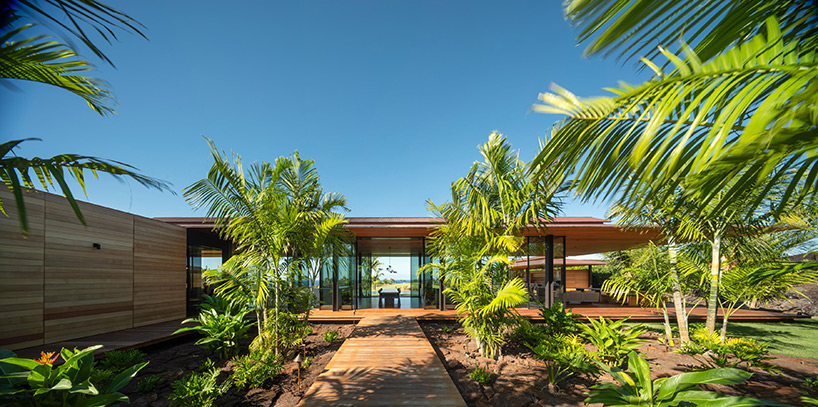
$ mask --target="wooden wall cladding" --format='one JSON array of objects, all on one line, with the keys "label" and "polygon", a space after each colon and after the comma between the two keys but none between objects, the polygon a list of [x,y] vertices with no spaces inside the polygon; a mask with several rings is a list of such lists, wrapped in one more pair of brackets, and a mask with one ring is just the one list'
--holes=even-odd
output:
[{"label": "wooden wall cladding", "polygon": [[184,228],[147,219],[135,217],[134,222],[134,326],[140,326],[184,318],[186,311],[186,232]]},{"label": "wooden wall cladding", "polygon": [[20,231],[12,196],[3,186],[0,193],[10,217],[0,216],[0,334],[0,348],[15,349],[68,340],[96,334],[116,331],[185,317],[185,289],[186,237],[184,228],[87,203],[78,203],[88,225],[82,225],[63,197],[41,192],[27,192],[26,204],[31,233],[24,237]]},{"label": "wooden wall cladding", "polygon": [[44,275],[44,266],[43,262],[45,246],[44,202],[42,193],[26,192],[25,196],[29,233],[23,236],[18,218],[18,213],[12,194],[0,182],[0,195],[8,218],[0,212],[0,348],[20,348],[44,344],[43,309]]},{"label": "wooden wall cladding", "polygon": [[[95,205],[80,203],[80,208],[88,225],[81,224],[63,197],[49,194],[46,198],[45,277],[45,298],[44,315],[46,331],[45,339],[46,343],[56,342],[79,337],[125,329],[133,328],[133,244],[134,224],[133,215]],[[96,249],[94,243],[101,247]]]},{"label": "wooden wall cladding", "polygon": [[590,287],[590,285],[588,269],[567,269],[566,272],[566,288],[586,288]]}]

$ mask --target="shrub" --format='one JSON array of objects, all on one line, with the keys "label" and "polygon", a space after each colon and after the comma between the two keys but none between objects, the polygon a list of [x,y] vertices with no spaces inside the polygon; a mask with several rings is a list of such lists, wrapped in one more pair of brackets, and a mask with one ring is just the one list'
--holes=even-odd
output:
[{"label": "shrub", "polygon": [[324,340],[326,343],[330,343],[334,341],[334,340],[338,338],[339,334],[337,330],[330,330],[332,331],[325,332],[323,335]]},{"label": "shrub", "polygon": [[442,328],[441,326],[441,330],[444,334],[448,334],[452,332],[452,330],[450,326],[446,325],[445,324]]},{"label": "shrub", "polygon": [[691,356],[699,362],[704,369],[719,367],[741,368],[748,370],[753,367],[772,373],[780,372],[777,367],[767,361],[773,358],[769,355],[769,344],[751,339],[739,338],[727,338],[722,342],[719,333],[711,332],[703,327],[695,328],[691,336],[691,341],[676,352]]},{"label": "shrub", "polygon": [[601,315],[598,321],[589,318],[590,326],[584,325],[579,325],[584,332],[583,336],[587,338],[597,349],[593,354],[594,357],[609,366],[614,366],[619,365],[628,353],[637,349],[643,341],[637,338],[646,331],[643,324],[637,324],[629,329],[623,328],[623,323],[630,318],[627,318],[615,321],[605,319]]},{"label": "shrub", "polygon": [[485,385],[489,383],[491,379],[491,374],[485,369],[481,367],[476,367],[468,376],[477,383],[481,385]]},{"label": "shrub", "polygon": [[548,335],[562,334],[566,335],[575,333],[577,329],[577,324],[570,310],[566,310],[563,304],[556,300],[551,307],[546,307],[542,304],[540,304],[541,310],[541,315],[545,322],[542,328],[544,332]]},{"label": "shrub", "polygon": [[137,382],[137,392],[141,394],[147,393],[153,391],[161,380],[158,376],[154,375],[150,375],[142,378]]},{"label": "shrub", "polygon": [[546,335],[542,329],[524,318],[519,318],[517,326],[511,336],[511,338],[530,348],[535,347],[542,341],[544,340]]},{"label": "shrub", "polygon": [[545,362],[546,378],[551,391],[565,380],[577,374],[597,375],[599,371],[590,355],[586,352],[584,343],[580,337],[575,335],[553,335],[544,336],[536,346],[529,346],[534,353],[536,358]]},{"label": "shrub", "polygon": [[296,314],[281,310],[283,311],[279,311],[277,319],[274,317],[268,319],[262,330],[252,343],[250,349],[254,351],[263,351],[271,349],[276,349],[281,353],[286,354],[302,345],[304,339],[313,331],[307,320],[302,319]]},{"label": "shrub", "polygon": [[146,362],[146,354],[137,349],[123,351],[119,350],[114,350],[106,353],[102,359],[97,363],[101,366],[106,369],[119,370],[138,364]]},{"label": "shrub", "polygon": [[91,371],[89,378],[90,382],[95,384],[95,386],[104,387],[109,384],[115,375],[114,371],[110,369],[96,368]]},{"label": "shrub", "polygon": [[[137,372],[146,366],[147,362],[132,366],[110,378],[108,385],[97,387],[94,382],[94,351],[103,346],[97,345],[81,350],[70,350],[63,348],[58,356],[53,352],[42,352],[40,358],[36,359],[17,358],[13,352],[0,349],[0,401],[0,405],[21,405],[48,406],[52,405],[89,406],[106,406],[116,402],[127,402],[128,398],[118,391],[130,382]],[[65,362],[55,368],[53,364],[59,355]],[[95,373],[99,377],[103,377],[107,374]]]},{"label": "shrub", "polygon": [[238,346],[238,342],[242,339],[247,337],[247,332],[253,323],[245,321],[244,318],[248,311],[243,311],[237,314],[220,313],[214,309],[202,310],[197,318],[189,318],[181,323],[198,322],[200,326],[180,328],[173,334],[189,331],[196,331],[205,336],[196,342],[197,345],[201,345],[206,349],[217,354],[221,359],[226,359],[236,354]]},{"label": "shrub", "polygon": [[171,401],[170,405],[174,407],[211,407],[217,398],[227,392],[230,386],[230,382],[226,381],[220,385],[218,382],[218,377],[221,372],[217,367],[202,373],[191,373],[180,379],[173,382],[172,385],[173,392],[169,397]]},{"label": "shrub", "polygon": [[697,372],[684,373],[667,378],[652,380],[648,363],[635,352],[629,352],[628,357],[628,373],[616,367],[609,367],[601,363],[599,365],[611,375],[618,383],[599,383],[591,387],[589,391],[590,396],[584,400],[586,404],[601,403],[605,406],[665,406],[688,405],[731,406],[737,405],[746,406],[786,406],[788,405],[779,403],[738,396],[728,396],[715,392],[700,390],[694,386],[701,384],[724,384],[729,385],[741,383],[747,380],[752,374],[742,370],[730,368],[720,368]]},{"label": "shrub", "polygon": [[307,356],[303,359],[301,368],[304,369],[308,369],[311,364],[312,360],[313,362],[313,357],[311,356]]},{"label": "shrub", "polygon": [[218,313],[223,314],[238,315],[246,309],[246,301],[239,299],[228,300],[218,295],[211,296],[206,294],[203,295],[204,300],[199,306],[200,310],[214,310]]},{"label": "shrub", "polygon": [[209,358],[204,359],[198,369],[199,372],[203,372],[210,371],[216,367],[214,362]]},{"label": "shrub", "polygon": [[818,376],[813,377],[805,379],[803,384],[804,388],[808,395],[818,397]]},{"label": "shrub", "polygon": [[279,374],[283,368],[282,357],[277,357],[268,351],[261,352],[252,352],[248,355],[238,357],[233,361],[237,366],[233,371],[232,376],[232,380],[236,388],[242,390],[261,387],[265,381]]}]

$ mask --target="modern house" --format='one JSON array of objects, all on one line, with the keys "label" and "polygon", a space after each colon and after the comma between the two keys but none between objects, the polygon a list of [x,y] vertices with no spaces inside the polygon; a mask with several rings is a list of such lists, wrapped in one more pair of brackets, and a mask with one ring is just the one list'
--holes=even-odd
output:
[{"label": "modern house", "polygon": [[[232,255],[232,244],[219,236],[212,221],[204,218],[147,218],[87,203],[79,203],[88,226],[80,224],[64,197],[44,192],[26,192],[25,199],[31,231],[25,237],[20,230],[15,205],[5,204],[9,217],[0,217],[0,348],[16,349],[185,318],[192,305],[199,301],[204,289],[201,274],[203,267],[217,267]],[[320,308],[334,310],[372,308],[381,306],[372,284],[381,276],[370,266],[376,257],[403,271],[409,288],[400,293],[399,307],[447,309],[442,280],[431,272],[417,273],[422,266],[431,261],[426,252],[426,240],[440,219],[412,217],[351,217],[346,227],[353,237],[347,254],[329,260],[316,278]],[[601,219],[586,217],[554,218],[544,229],[531,228],[525,232],[525,250],[516,260],[511,271],[523,279],[534,297],[549,305],[569,285],[577,288],[585,282],[569,269],[572,263],[565,257],[627,249],[661,237],[660,230],[652,227],[625,229]],[[14,198],[4,188],[0,193],[3,202],[12,203]]]}]

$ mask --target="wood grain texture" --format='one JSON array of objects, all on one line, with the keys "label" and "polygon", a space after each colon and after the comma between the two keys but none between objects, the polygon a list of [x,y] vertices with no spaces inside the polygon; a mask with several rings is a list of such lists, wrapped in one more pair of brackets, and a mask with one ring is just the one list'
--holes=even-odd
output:
[{"label": "wood grain texture", "polygon": [[134,308],[133,323],[135,327],[184,318],[186,311],[186,234],[184,228],[139,217],[134,217]]},{"label": "wood grain texture", "polygon": [[186,237],[185,228],[88,203],[78,202],[87,224],[80,222],[65,199],[57,195],[34,191],[26,191],[26,206],[31,231],[26,237],[21,233],[13,197],[5,187],[0,184],[0,196],[10,217],[0,216],[0,348],[17,349],[127,329],[185,317],[185,291]]},{"label": "wood grain texture", "polygon": [[45,202],[43,193],[24,192],[29,229],[29,234],[23,235],[18,218],[18,212],[13,196],[4,185],[0,183],[0,196],[8,216],[0,215],[0,348],[18,348],[44,344],[43,308],[44,280]]},{"label": "wood grain texture", "polygon": [[414,406],[467,406],[415,319],[411,316],[393,314],[367,316],[358,323],[352,336],[346,340],[304,396],[298,406],[306,407],[317,406],[385,406],[389,405]]}]

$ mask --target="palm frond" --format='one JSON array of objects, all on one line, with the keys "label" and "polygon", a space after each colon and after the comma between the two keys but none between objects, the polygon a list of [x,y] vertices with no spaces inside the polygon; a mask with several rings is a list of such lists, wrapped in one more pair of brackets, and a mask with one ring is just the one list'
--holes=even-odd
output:
[{"label": "palm frond", "polygon": [[91,108],[101,115],[115,112],[115,101],[107,83],[99,79],[84,75],[85,72],[93,71],[94,67],[65,45],[52,40],[47,36],[42,35],[13,41],[15,37],[20,37],[32,25],[26,25],[5,33],[0,38],[0,78],[33,81],[58,87],[69,91],[85,99]]}]

